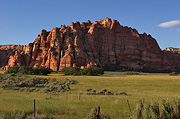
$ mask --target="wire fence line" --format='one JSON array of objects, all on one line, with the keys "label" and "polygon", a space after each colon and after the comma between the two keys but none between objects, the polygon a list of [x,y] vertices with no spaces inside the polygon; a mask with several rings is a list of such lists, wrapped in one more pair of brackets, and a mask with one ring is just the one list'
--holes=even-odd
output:
[{"label": "wire fence line", "polygon": [[[100,119],[99,116],[101,112],[100,109],[104,111],[103,112],[105,111],[105,113],[110,114],[112,115],[110,115],[111,119],[116,119],[129,118],[130,116],[131,114],[132,116],[131,106],[130,108],[129,100],[127,100],[127,106],[129,107],[129,111],[131,112],[124,112],[126,113],[119,111],[118,112],[119,108],[112,108],[112,107],[110,108],[106,107],[102,107],[102,108],[99,106],[97,106],[97,112],[95,116],[95,119]],[[84,110],[90,110],[88,111],[92,110],[92,107],[88,107],[84,108],[82,107],[78,107],[80,108],[76,108],[72,109],[71,107],[72,112],[74,110],[79,110],[77,109]],[[83,114],[86,114],[84,115],[78,115],[79,118],[85,118],[87,117],[89,113],[88,112]],[[36,105],[35,99],[34,98],[34,119],[35,119],[36,114],[36,110],[35,109],[36,109],[35,105]],[[115,114],[111,114],[111,112],[116,112]],[[78,100],[80,101],[80,97]]]}]

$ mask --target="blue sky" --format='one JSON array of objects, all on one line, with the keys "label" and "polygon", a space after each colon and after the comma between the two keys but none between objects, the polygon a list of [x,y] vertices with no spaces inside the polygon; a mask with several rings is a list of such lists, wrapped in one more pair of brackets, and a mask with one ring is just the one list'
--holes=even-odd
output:
[{"label": "blue sky", "polygon": [[128,26],[137,29],[140,33],[144,33],[150,34],[156,39],[161,49],[168,47],[180,47],[180,6],[180,0],[0,0],[0,45],[11,44],[18,44],[27,45],[29,42],[33,42],[36,37],[42,29],[50,30],[55,27],[59,27],[63,24],[68,25],[72,22],[78,21],[81,22],[89,20],[93,22],[98,20],[107,17],[118,20],[122,26]]}]

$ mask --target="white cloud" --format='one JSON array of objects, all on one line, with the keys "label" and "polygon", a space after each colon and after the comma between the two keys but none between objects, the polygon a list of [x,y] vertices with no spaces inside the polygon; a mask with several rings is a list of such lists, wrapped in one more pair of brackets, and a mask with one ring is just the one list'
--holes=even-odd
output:
[{"label": "white cloud", "polygon": [[180,27],[180,20],[172,20],[174,21],[165,22],[158,25],[160,27]]},{"label": "white cloud", "polygon": [[180,29],[178,29],[176,30],[180,31]]}]

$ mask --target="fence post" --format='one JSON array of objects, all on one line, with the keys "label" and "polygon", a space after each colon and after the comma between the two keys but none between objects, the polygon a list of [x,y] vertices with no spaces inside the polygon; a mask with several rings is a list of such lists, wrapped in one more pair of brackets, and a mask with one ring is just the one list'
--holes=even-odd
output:
[{"label": "fence post", "polygon": [[78,101],[80,101],[80,99],[81,93],[79,93],[78,97]]},{"label": "fence post", "polygon": [[35,98],[34,100],[34,119],[35,119]]},{"label": "fence post", "polygon": [[96,116],[95,114],[95,119],[100,119],[100,115],[99,117],[100,111],[100,106],[98,106]]},{"label": "fence post", "polygon": [[132,117],[132,112],[130,106],[128,99],[127,102],[131,115]]}]

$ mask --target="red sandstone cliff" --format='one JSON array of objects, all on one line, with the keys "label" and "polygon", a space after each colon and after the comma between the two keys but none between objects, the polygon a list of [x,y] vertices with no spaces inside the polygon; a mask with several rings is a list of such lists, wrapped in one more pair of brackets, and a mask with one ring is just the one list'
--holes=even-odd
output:
[{"label": "red sandstone cliff", "polygon": [[[8,61],[11,56],[15,56],[13,55],[17,52],[21,52],[22,51],[24,46],[20,45],[0,45],[0,67],[4,66],[8,64]],[[17,65],[19,65],[18,63]]]},{"label": "red sandstone cliff", "polygon": [[[68,26],[63,25],[59,28],[55,27],[49,32],[42,30],[33,43],[28,44],[28,46],[19,46],[19,50],[15,49],[10,51],[7,47],[7,51],[2,50],[0,48],[0,56],[1,54],[0,62],[0,66],[4,66],[3,69],[7,69],[9,67],[17,65],[25,65],[33,67],[38,67],[42,66],[51,68],[53,70],[60,70],[64,67],[69,67],[73,66],[80,67],[86,67],[99,66],[103,68],[106,65],[114,65],[125,66],[131,68],[137,69],[141,69],[144,67],[148,67],[159,70],[174,69],[180,69],[180,55],[170,53],[161,51],[155,39],[145,33],[140,35],[137,30],[127,27],[121,26],[117,20],[112,20],[108,18],[103,19],[105,20],[100,20],[93,23],[89,21],[80,23],[78,22],[72,23]],[[13,51],[12,55],[3,55],[8,51],[9,52]],[[8,56],[5,59],[4,56]]]}]

